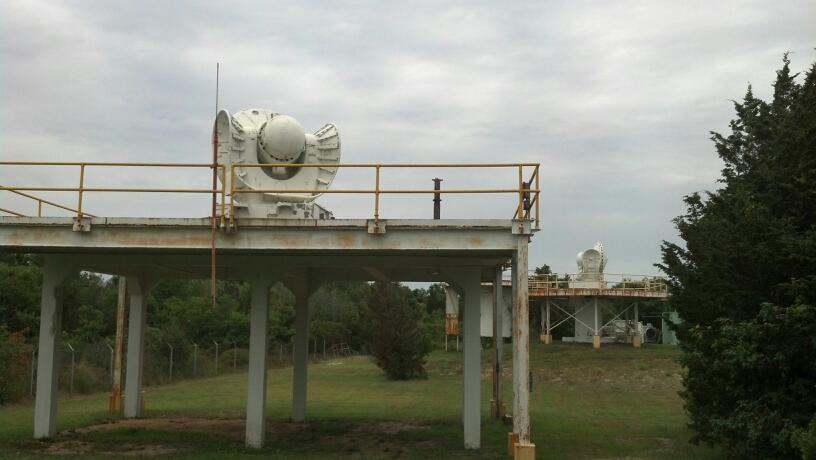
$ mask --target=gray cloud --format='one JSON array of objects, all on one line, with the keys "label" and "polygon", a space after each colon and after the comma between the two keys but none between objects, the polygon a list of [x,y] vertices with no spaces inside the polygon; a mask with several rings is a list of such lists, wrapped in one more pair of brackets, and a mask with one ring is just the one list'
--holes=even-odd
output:
[{"label": "gray cloud", "polygon": [[[216,60],[222,63],[220,106],[231,111],[258,105],[293,115],[312,130],[331,120],[342,128],[345,162],[541,162],[544,222],[530,250],[533,264],[548,263],[559,271],[574,271],[573,254],[601,239],[610,251],[609,272],[653,272],[660,239],[677,239],[670,220],[682,212],[681,195],[714,187],[721,166],[708,139],[708,130],[725,130],[732,115],[730,99],[739,99],[751,81],[758,95],[767,97],[783,51],[793,51],[794,68],[800,70],[814,60],[816,7],[810,2],[503,2],[415,2],[385,5],[378,2],[275,3],[248,1],[227,7],[223,2],[61,2],[9,1],[0,5],[0,157],[4,159],[205,162],[209,160]],[[99,214],[206,215],[209,203],[205,197],[122,196],[89,196],[88,205]],[[94,170],[88,179],[96,184],[208,186],[206,174]],[[442,211],[450,217],[510,217],[513,197],[470,199],[446,197]],[[394,173],[393,183],[427,185],[436,174],[446,177],[445,186],[507,186],[514,176],[507,172],[477,178],[470,172],[428,171],[412,177]],[[0,183],[74,183],[77,171],[68,169],[45,178],[34,170],[0,169]],[[431,203],[424,197],[388,197],[385,217],[426,217]],[[342,217],[368,217],[370,199],[327,196],[320,200]],[[348,171],[338,176],[337,187],[358,185],[369,176]],[[31,206],[3,194],[0,206]]]}]

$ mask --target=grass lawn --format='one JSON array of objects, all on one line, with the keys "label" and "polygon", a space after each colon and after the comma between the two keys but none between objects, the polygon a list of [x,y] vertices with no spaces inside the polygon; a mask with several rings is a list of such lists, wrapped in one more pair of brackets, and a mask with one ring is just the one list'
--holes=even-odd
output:
[{"label": "grass lawn", "polygon": [[[107,393],[59,398],[58,436],[50,442],[32,441],[33,404],[0,407],[0,458],[74,458],[108,458],[120,455],[155,456],[159,458],[223,458],[266,457],[288,459],[336,458],[393,458],[416,459],[449,458],[506,458],[506,425],[489,417],[490,381],[488,352],[483,353],[482,450],[464,451],[459,415],[461,406],[461,354],[434,351],[429,362],[428,380],[390,383],[366,356],[310,365],[306,424],[297,424],[286,421],[291,409],[291,368],[269,370],[267,448],[259,452],[243,448],[243,422],[246,387],[245,372],[146,388],[146,420],[111,425],[107,409]],[[624,346],[606,346],[598,352],[586,345],[560,344],[549,345],[533,344],[531,354],[534,388],[531,398],[532,437],[537,446],[538,458],[647,458],[698,459],[722,457],[721,452],[691,445],[680,398],[680,369],[675,361],[679,352],[675,347],[652,345],[639,350]],[[505,402],[511,408],[510,369],[505,369]],[[509,365],[510,345],[504,347]]]}]

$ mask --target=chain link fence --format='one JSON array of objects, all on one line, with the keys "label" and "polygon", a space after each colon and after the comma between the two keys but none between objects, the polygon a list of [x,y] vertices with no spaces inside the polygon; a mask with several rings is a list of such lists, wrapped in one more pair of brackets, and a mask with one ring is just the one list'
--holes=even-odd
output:
[{"label": "chain link fence", "polygon": [[[210,377],[226,373],[245,372],[248,364],[249,350],[245,342],[225,340],[206,343],[180,342],[173,343],[145,341],[143,384],[148,385],[160,385],[186,379]],[[84,344],[73,342],[63,342],[60,359],[59,391],[70,394],[86,394],[110,389],[113,382],[114,350],[111,341]],[[316,362],[356,354],[347,343],[328,343],[324,338],[311,338],[309,345],[309,362]],[[293,365],[293,343],[269,342],[267,362],[269,368],[280,368]],[[37,350],[32,348],[28,358],[30,371],[26,377],[30,398],[36,394]],[[126,368],[124,364],[122,371],[124,385]]]}]

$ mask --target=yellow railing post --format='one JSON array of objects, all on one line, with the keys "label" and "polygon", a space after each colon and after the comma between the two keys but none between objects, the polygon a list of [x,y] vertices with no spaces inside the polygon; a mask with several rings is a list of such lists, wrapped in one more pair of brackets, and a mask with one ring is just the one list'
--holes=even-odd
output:
[{"label": "yellow railing post", "polygon": [[235,212],[234,207],[234,200],[235,190],[234,186],[235,180],[235,174],[234,165],[230,163],[230,201],[229,222],[230,227],[233,227],[234,223],[234,216]]},{"label": "yellow railing post", "polygon": [[225,167],[222,165],[218,167],[221,169],[221,215],[220,224],[223,229],[225,222],[225,210],[226,202],[225,204],[226,196],[226,172]]},{"label": "yellow railing post", "polygon": [[523,166],[518,164],[518,202],[517,215],[519,220],[523,220]]},{"label": "yellow railing post", "polygon": [[83,197],[84,185],[85,165],[83,162],[80,166],[80,177],[78,193],[77,217],[81,219],[83,215],[82,212]]},{"label": "yellow railing post", "polygon": [[536,223],[536,229],[540,229],[540,170],[539,172],[540,165],[535,165],[536,185],[535,183],[536,191],[536,220],[535,225]]},{"label": "yellow railing post", "polygon": [[375,225],[378,225],[379,219],[379,206],[380,184],[380,171],[381,165],[377,164],[375,167],[375,196],[374,211],[374,215]]}]

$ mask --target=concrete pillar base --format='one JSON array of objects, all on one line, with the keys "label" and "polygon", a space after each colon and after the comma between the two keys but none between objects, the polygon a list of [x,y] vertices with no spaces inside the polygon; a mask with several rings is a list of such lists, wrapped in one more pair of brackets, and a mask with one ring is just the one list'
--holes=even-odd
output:
[{"label": "concrete pillar base", "polygon": [[632,339],[632,343],[633,347],[637,348],[641,348],[642,343],[641,341],[641,337],[636,335]]},{"label": "concrete pillar base", "polygon": [[517,433],[509,432],[508,435],[508,456],[513,457],[515,454],[515,445],[518,444],[519,440],[519,434]]},{"label": "concrete pillar base", "polygon": [[531,443],[515,443],[514,447],[513,460],[535,460],[535,444]]},{"label": "concrete pillar base", "polygon": [[599,335],[594,335],[593,338],[593,348],[596,349],[600,349],[601,342],[600,337]]},{"label": "concrete pillar base", "polygon": [[552,342],[552,335],[550,334],[541,334],[540,337],[540,341],[545,344],[551,344]]}]

